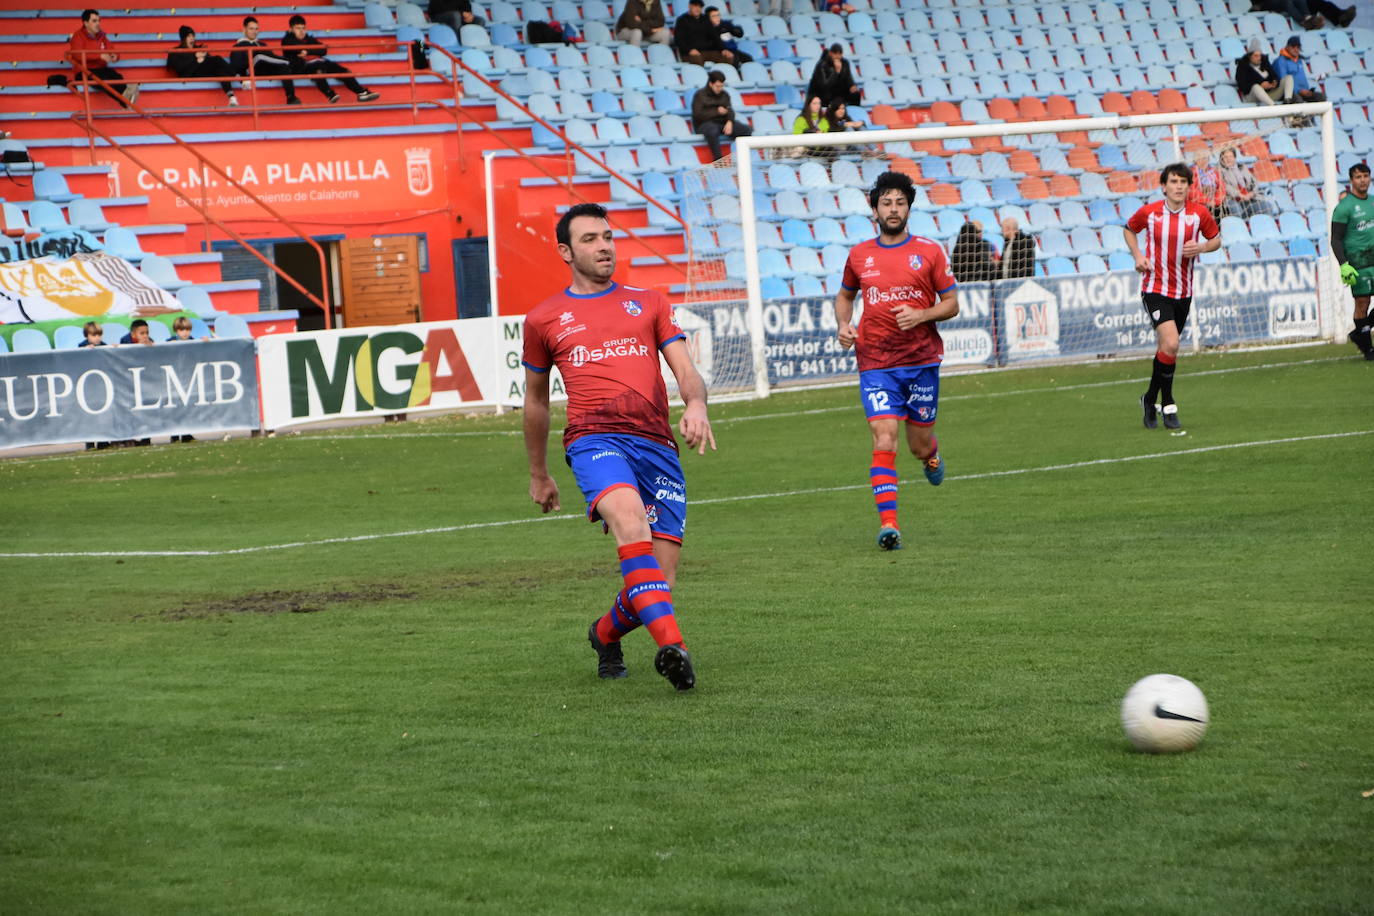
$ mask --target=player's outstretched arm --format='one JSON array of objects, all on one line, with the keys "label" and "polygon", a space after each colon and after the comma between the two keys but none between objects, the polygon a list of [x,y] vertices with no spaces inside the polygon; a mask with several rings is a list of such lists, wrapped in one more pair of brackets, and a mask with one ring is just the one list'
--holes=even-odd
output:
[{"label": "player's outstretched arm", "polygon": [[524,437],[530,472],[530,483],[529,492],[532,499],[545,513],[560,510],[559,491],[547,468],[547,450],[550,425],[550,373],[527,370],[526,375],[523,420]]},{"label": "player's outstretched arm", "polygon": [[842,347],[848,349],[854,345],[857,335],[857,330],[852,323],[854,302],[856,297],[855,291],[841,287],[834,302],[834,309],[838,327],[837,338]]},{"label": "player's outstretched arm", "polygon": [[705,384],[692,362],[685,340],[677,339],[668,344],[662,351],[665,360],[676,378],[680,395],[685,403],[685,410],[679,424],[679,429],[689,449],[696,449],[699,455],[703,455],[708,444],[713,451],[716,447],[707,411],[707,393]]}]

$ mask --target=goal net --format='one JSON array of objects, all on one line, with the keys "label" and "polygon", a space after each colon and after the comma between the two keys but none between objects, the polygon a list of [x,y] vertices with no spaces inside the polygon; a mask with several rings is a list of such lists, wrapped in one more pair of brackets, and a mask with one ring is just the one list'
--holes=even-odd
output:
[{"label": "goal net", "polygon": [[[832,304],[850,247],[876,235],[866,194],[880,173],[890,169],[911,175],[918,189],[908,228],[945,246],[959,280],[961,315],[941,324],[946,366],[997,367],[1056,361],[1085,361],[1148,353],[1155,337],[1139,303],[1139,280],[1121,228],[1139,207],[1160,197],[1160,169],[1180,160],[1194,167],[1199,201],[1216,207],[1224,246],[1198,259],[1192,315],[1183,340],[1184,351],[1337,338],[1349,327],[1350,301],[1329,251],[1329,214],[1338,196],[1332,106],[1320,104],[1050,120],[962,123],[838,134],[758,135],[736,141],[731,157],[678,176],[681,212],[693,236],[688,295],[680,310],[694,354],[714,395],[764,396],[776,386],[836,383],[855,376],[854,354],[837,346]],[[1007,257],[1002,222],[1012,220],[1034,239],[1034,264]],[[1236,167],[1254,180],[1248,199],[1226,200],[1221,170]]]}]

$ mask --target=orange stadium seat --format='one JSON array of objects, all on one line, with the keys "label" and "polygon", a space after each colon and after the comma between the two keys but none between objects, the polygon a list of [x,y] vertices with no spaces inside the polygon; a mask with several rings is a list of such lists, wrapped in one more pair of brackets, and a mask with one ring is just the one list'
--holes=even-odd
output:
[{"label": "orange stadium seat", "polygon": [[991,98],[986,105],[990,117],[998,120],[1007,121],[1015,120],[1018,116],[1016,105],[1008,98]]},{"label": "orange stadium seat", "polygon": [[941,140],[922,140],[912,142],[913,149],[920,152],[931,155],[945,156],[952,155],[950,151],[946,150]]},{"label": "orange stadium seat", "polygon": [[1049,180],[1049,192],[1052,196],[1063,198],[1080,196],[1081,191],[1078,181],[1070,175],[1052,175]]},{"label": "orange stadium seat", "polygon": [[1004,146],[1001,137],[991,136],[975,137],[970,140],[972,148],[981,152],[994,151],[1002,151],[1008,148]]},{"label": "orange stadium seat", "polygon": [[952,184],[944,183],[936,183],[927,190],[927,195],[931,204],[938,206],[950,206],[959,204],[961,200],[958,188]]},{"label": "orange stadium seat", "polygon": [[1123,171],[1113,171],[1107,177],[1107,185],[1110,190],[1116,193],[1135,193],[1140,190],[1134,175]]},{"label": "orange stadium seat", "polygon": [[1242,154],[1262,160],[1266,160],[1270,158],[1270,153],[1266,140],[1261,136],[1256,136],[1241,144],[1240,149]]},{"label": "orange stadium seat", "polygon": [[1159,109],[1159,103],[1151,92],[1144,90],[1136,90],[1131,93],[1128,101],[1130,113],[1138,115],[1157,113]]},{"label": "orange stadium seat", "polygon": [[1046,116],[1046,108],[1044,103],[1038,98],[1031,96],[1022,96],[1016,104],[1021,118],[1025,120],[1043,120]]},{"label": "orange stadium seat", "polygon": [[1016,148],[1010,154],[1008,160],[1011,170],[1015,173],[1029,175],[1039,174],[1042,170],[1038,157],[1028,149]]},{"label": "orange stadium seat", "polygon": [[1153,169],[1148,169],[1140,171],[1138,177],[1141,189],[1148,191],[1154,190],[1160,188],[1160,171]]},{"label": "orange stadium seat", "polygon": [[1050,95],[1046,101],[1046,112],[1048,117],[1056,119],[1063,119],[1077,117],[1076,108],[1072,100],[1062,95]]},{"label": "orange stadium seat", "polygon": [[930,106],[931,120],[949,124],[958,122],[962,119],[958,107],[949,101],[936,101]]},{"label": "orange stadium seat", "polygon": [[1158,98],[1158,107],[1161,112],[1179,112],[1188,110],[1189,106],[1183,94],[1176,89],[1170,88],[1165,88],[1160,90]]},{"label": "orange stadium seat", "polygon": [[897,127],[902,125],[902,120],[895,107],[885,104],[876,104],[868,113],[873,124],[890,127]]},{"label": "orange stadium seat", "polygon": [[1257,181],[1264,182],[1276,180],[1281,177],[1281,173],[1280,169],[1273,160],[1266,158],[1262,158],[1257,160],[1251,167],[1251,171]]},{"label": "orange stadium seat", "polygon": [[1307,165],[1303,160],[1296,158],[1288,158],[1283,161],[1280,167],[1280,171],[1283,177],[1288,180],[1303,180],[1311,177],[1311,171]]},{"label": "orange stadium seat", "polygon": [[1018,189],[1022,197],[1031,200],[1048,198],[1050,194],[1049,188],[1043,179],[1033,176],[1029,176],[1018,182]]},{"label": "orange stadium seat", "polygon": [[1087,131],[1070,131],[1057,134],[1058,140],[1062,143],[1094,149],[1101,145],[1100,142],[1090,140]]},{"label": "orange stadium seat", "polygon": [[1113,91],[1106,92],[1101,100],[1101,105],[1104,111],[1118,115],[1128,113],[1130,109],[1130,105],[1127,99],[1122,93]]},{"label": "orange stadium seat", "polygon": [[[1215,143],[1217,139],[1231,134],[1226,122],[1208,122],[1200,125],[1201,132]],[[1161,105],[1163,104],[1164,92],[1161,92]]]},{"label": "orange stadium seat", "polygon": [[1074,168],[1092,171],[1101,171],[1102,169],[1094,152],[1086,147],[1075,147],[1066,153],[1066,159],[1069,165]]}]

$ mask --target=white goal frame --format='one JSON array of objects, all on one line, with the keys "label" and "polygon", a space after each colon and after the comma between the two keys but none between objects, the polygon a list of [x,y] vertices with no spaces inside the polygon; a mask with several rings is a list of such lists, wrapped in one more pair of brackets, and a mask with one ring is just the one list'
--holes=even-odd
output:
[{"label": "white goal frame", "polygon": [[[764,398],[770,394],[761,290],[754,190],[755,150],[779,148],[841,146],[965,138],[1015,136],[1049,133],[1163,126],[1175,127],[1172,137],[1177,161],[1185,161],[1177,125],[1306,116],[1320,117],[1323,194],[1327,215],[1327,232],[1339,191],[1334,144],[1334,106],[1329,102],[1260,106],[1140,115],[1112,115],[1087,118],[989,123],[976,125],[927,127],[797,135],[754,135],[733,140],[737,173],[747,300],[747,320],[750,337],[755,397]],[[1331,260],[1329,239],[1324,260]],[[1335,327],[1329,329],[1334,339]]]}]

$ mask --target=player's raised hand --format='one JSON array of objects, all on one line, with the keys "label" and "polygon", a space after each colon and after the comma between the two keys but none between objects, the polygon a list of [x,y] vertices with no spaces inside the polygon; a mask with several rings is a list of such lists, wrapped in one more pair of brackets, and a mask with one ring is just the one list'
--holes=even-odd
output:
[{"label": "player's raised hand", "polygon": [[838,341],[843,348],[848,349],[854,346],[857,336],[857,330],[854,325],[847,322],[840,326],[837,333]]},{"label": "player's raised hand", "polygon": [[679,430],[683,436],[689,449],[696,449],[699,455],[704,455],[708,443],[712,450],[716,450],[716,446],[705,406],[695,404],[688,407],[684,412],[679,423]]},{"label": "player's raised hand", "polygon": [[552,511],[558,511],[561,507],[559,499],[559,490],[555,481],[547,475],[543,477],[532,477],[529,490],[532,500],[541,507],[542,511],[546,514]]}]

